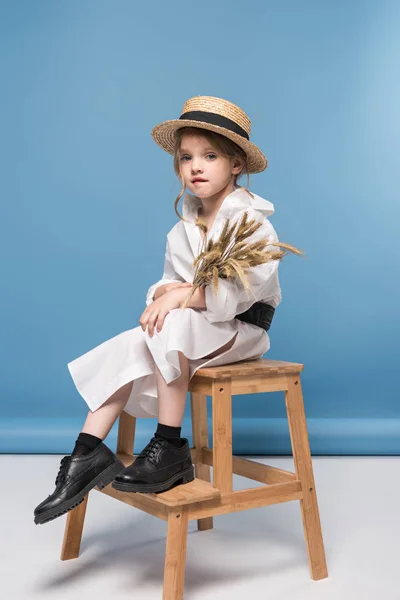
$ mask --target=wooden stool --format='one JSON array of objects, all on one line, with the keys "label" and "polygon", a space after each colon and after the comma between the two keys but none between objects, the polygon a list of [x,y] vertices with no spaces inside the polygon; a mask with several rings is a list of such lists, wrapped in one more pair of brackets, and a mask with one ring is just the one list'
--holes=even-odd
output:
[{"label": "wooden stool", "polygon": [[[158,494],[133,493],[116,491],[110,484],[100,491],[168,522],[164,577],[163,600],[182,600],[183,596],[188,524],[189,519],[197,519],[199,530],[207,530],[213,528],[213,516],[285,502],[299,500],[300,504],[311,578],[317,580],[328,577],[303,401],[300,374],[305,366],[301,364],[262,359],[217,367],[199,369],[190,382],[193,440],[192,457],[195,468],[196,480]],[[294,473],[238,457],[232,456],[232,395],[284,391],[295,469]],[[66,560],[78,557],[87,502],[87,495],[84,502],[68,513],[61,557]],[[119,419],[117,454],[126,467],[132,463],[136,419],[123,411]],[[232,477],[233,473],[267,485],[236,491],[232,491]],[[212,396],[212,421],[213,449],[208,448],[207,396]],[[210,466],[213,466],[213,483],[210,478]]]}]

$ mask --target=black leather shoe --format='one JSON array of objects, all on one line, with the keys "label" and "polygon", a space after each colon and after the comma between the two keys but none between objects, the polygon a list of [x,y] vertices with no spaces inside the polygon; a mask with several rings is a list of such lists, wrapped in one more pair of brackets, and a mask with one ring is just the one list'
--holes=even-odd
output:
[{"label": "black leather shoe", "polygon": [[114,478],[124,467],[113,452],[102,442],[96,448],[87,455],[79,456],[68,455],[62,458],[55,482],[56,488],[50,496],[34,509],[34,522],[39,525],[52,520],[72,509],[82,502],[90,490],[97,486],[101,489],[110,483]]},{"label": "black leather shoe", "polygon": [[178,448],[164,439],[154,436],[130,466],[123,469],[115,478],[112,487],[120,491],[151,493],[163,492],[178,484],[188,483],[194,479],[194,470],[188,440],[185,438],[181,438],[184,445]]}]

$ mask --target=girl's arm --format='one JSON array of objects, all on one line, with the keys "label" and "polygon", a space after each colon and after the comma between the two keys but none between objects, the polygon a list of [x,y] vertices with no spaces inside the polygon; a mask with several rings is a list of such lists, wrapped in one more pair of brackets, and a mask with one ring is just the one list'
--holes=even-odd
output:
[{"label": "girl's arm", "polygon": [[191,288],[192,284],[188,282],[183,283],[179,282],[175,282],[173,283],[169,283],[162,285],[156,289],[154,294],[153,299],[156,300],[163,295],[169,291],[176,288],[182,287],[187,288]]},{"label": "girl's arm", "polygon": [[165,253],[164,270],[163,275],[161,279],[150,287],[147,293],[146,300],[146,306],[149,306],[152,302],[163,294],[166,290],[160,289],[156,297],[155,293],[157,289],[164,287],[165,284],[172,283],[184,283],[184,279],[177,274],[174,270],[171,258],[168,237],[167,238],[166,249]]},{"label": "girl's arm", "polygon": [[166,284],[165,284],[156,288],[154,293],[153,296],[153,300],[156,300],[166,292]]},{"label": "girl's arm", "polygon": [[[263,300],[274,306],[280,303],[281,295],[278,273],[279,260],[272,260],[266,263],[246,269],[248,288],[247,290],[240,280],[219,279],[219,289],[215,294],[211,284],[205,287],[205,303],[207,307],[207,319],[211,322],[221,322],[231,320],[237,315],[245,311],[257,301]],[[274,242],[279,241],[274,228],[267,218],[262,218],[261,226],[249,239],[249,243],[254,242],[260,239],[268,238],[271,245],[267,246],[266,250],[273,249]],[[261,216],[246,208],[250,218]],[[240,212],[237,217],[242,217]]]}]

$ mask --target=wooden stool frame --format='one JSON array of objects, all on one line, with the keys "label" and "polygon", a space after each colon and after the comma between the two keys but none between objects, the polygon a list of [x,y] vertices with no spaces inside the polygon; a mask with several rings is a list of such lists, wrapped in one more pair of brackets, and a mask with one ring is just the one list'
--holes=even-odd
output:
[{"label": "wooden stool frame", "polygon": [[[302,519],[311,578],[317,580],[328,577],[302,393],[300,373],[305,368],[302,364],[263,359],[218,367],[199,369],[190,382],[191,408],[193,439],[192,458],[195,468],[195,480],[158,494],[120,492],[109,485],[99,491],[168,522],[164,575],[163,600],[183,600],[188,521],[196,518],[199,530],[213,529],[213,516],[296,500],[300,501]],[[284,391],[295,469],[294,473],[232,455],[232,395]],[[61,560],[78,558],[88,496],[82,503],[68,513],[61,555]],[[134,461],[133,454],[136,418],[124,412],[119,417],[117,448],[117,455],[126,467]],[[232,477],[233,473],[267,485],[236,491],[232,491]],[[208,448],[207,396],[212,396],[212,449]],[[213,466],[213,483],[209,472]]]}]

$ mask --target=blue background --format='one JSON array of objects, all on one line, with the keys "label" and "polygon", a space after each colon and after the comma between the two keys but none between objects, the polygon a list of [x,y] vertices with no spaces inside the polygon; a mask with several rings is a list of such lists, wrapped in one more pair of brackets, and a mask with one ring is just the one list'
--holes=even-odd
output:
[{"label": "blue background", "polygon": [[[178,117],[185,100],[195,95],[214,95],[233,101],[248,113],[253,123],[252,139],[270,159],[268,171],[251,176],[250,189],[273,202],[277,213],[270,218],[280,238],[305,250],[307,259],[288,256],[279,268],[283,300],[275,315],[268,358],[305,363],[302,381],[312,453],[317,454],[400,454],[399,395],[396,376],[399,353],[399,275],[400,37],[400,4],[395,1],[255,1],[150,2],[70,0],[66,2],[9,0],[0,2],[1,134],[1,297],[1,379],[0,451],[14,453],[69,453],[87,414],[87,405],[76,390],[67,368],[67,363],[123,330],[138,326],[148,287],[162,276],[166,233],[177,220],[172,206],[180,187],[172,170],[172,158],[154,143],[149,132],[160,121]],[[237,396],[233,400],[235,454],[288,454],[290,445],[283,393]],[[156,428],[156,419],[138,419],[136,452],[141,449]],[[182,433],[191,437],[188,405]],[[113,448],[116,426],[107,438]]]}]

